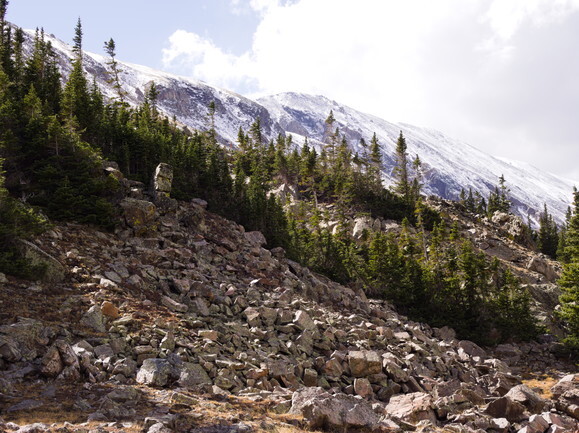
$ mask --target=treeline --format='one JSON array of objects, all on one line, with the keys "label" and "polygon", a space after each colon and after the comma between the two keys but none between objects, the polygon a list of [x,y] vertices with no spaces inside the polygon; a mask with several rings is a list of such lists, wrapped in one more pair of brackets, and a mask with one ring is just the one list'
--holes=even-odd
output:
[{"label": "treeline", "polygon": [[[421,198],[421,159],[408,160],[405,138],[401,132],[396,145],[396,184],[392,190],[384,189],[381,179],[382,151],[376,135],[359,145],[360,152],[354,152],[337,126],[333,113],[329,113],[322,147],[294,145],[291,136],[268,141],[263,137],[259,118],[247,131],[239,130],[237,151],[231,152],[218,145],[215,124],[215,103],[208,106],[206,131],[184,132],[157,110],[158,93],[154,84],[145,90],[144,102],[138,107],[129,106],[119,81],[120,67],[115,58],[115,41],[106,42],[110,83],[117,97],[107,102],[94,81],[90,83],[83,70],[82,31],[80,20],[75,28],[73,69],[63,87],[54,51],[41,30],[36,32],[32,53],[26,58],[23,53],[24,35],[20,29],[13,30],[4,20],[7,0],[0,0],[0,150],[6,175],[0,176],[3,186],[0,192],[0,271],[24,276],[32,272],[18,258],[15,239],[33,235],[47,225],[43,214],[54,220],[70,220],[112,228],[117,220],[115,202],[118,182],[102,170],[104,160],[116,161],[126,177],[148,183],[158,162],[167,162],[174,167],[173,197],[180,199],[206,198],[211,210],[243,224],[249,230],[261,230],[267,238],[269,247],[284,246],[288,256],[345,284],[364,288],[370,295],[388,299],[413,318],[455,327],[462,337],[488,343],[532,336],[537,331],[529,311],[529,298],[512,275],[474,251],[472,244],[458,239],[458,230],[445,228],[439,214],[424,205]],[[404,222],[401,235],[396,237],[369,232],[356,241],[351,237],[351,216],[361,214]],[[281,184],[289,188],[291,200],[283,204],[270,191]],[[335,219],[337,224],[330,227],[328,220]]]}]

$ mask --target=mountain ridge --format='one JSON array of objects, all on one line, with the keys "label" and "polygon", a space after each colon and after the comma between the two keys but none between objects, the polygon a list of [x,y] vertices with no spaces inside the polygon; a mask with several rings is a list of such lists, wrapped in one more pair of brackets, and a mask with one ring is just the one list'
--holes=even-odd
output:
[{"label": "mountain ridge", "polygon": [[[218,139],[224,146],[235,147],[239,129],[248,130],[255,119],[259,117],[264,136],[269,140],[281,135],[293,134],[296,144],[302,144],[305,137],[320,148],[323,140],[324,121],[330,110],[334,110],[338,126],[354,150],[360,151],[359,141],[362,137],[368,142],[375,131],[383,149],[383,180],[387,185],[393,182],[394,150],[398,134],[401,130],[407,138],[409,155],[418,154],[424,165],[424,192],[448,199],[458,199],[461,189],[477,191],[486,198],[497,184],[499,176],[504,175],[510,190],[514,213],[537,224],[544,202],[557,222],[563,224],[575,182],[538,169],[523,162],[508,161],[488,154],[461,140],[454,139],[435,129],[416,126],[406,123],[393,123],[374,115],[361,112],[321,95],[314,96],[292,92],[266,96],[253,100],[237,93],[190,78],[176,75],[144,66],[118,61],[121,69],[120,78],[129,103],[136,105],[143,101],[146,88],[154,81],[159,92],[158,107],[160,111],[190,129],[209,130],[208,105],[214,100],[216,109],[214,118]],[[103,93],[109,98],[114,98],[115,92],[107,81],[107,60],[105,56],[86,52],[85,71],[95,78]],[[71,47],[51,34],[47,37],[55,48],[63,76],[70,72]],[[26,33],[29,39],[35,34],[28,29]]]}]

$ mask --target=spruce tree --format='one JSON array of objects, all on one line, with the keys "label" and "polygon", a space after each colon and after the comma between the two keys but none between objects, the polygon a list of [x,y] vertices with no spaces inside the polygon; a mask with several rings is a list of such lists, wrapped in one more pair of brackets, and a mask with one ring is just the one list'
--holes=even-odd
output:
[{"label": "spruce tree", "polygon": [[90,97],[87,82],[83,67],[82,38],[82,25],[79,17],[75,30],[73,51],[75,55],[73,62],[72,69],[64,89],[62,101],[63,107],[63,112],[69,133],[83,131],[92,124]]},{"label": "spruce tree", "polygon": [[555,259],[557,251],[558,241],[558,232],[557,225],[552,216],[548,212],[546,204],[544,204],[544,209],[539,218],[538,246],[541,252]]},{"label": "spruce tree", "polygon": [[369,166],[369,171],[368,169],[370,180],[374,188],[381,189],[382,185],[381,173],[382,163],[382,155],[378,139],[375,132],[372,137],[370,145]]},{"label": "spruce tree", "polygon": [[559,299],[561,305],[560,316],[563,320],[566,326],[567,334],[564,341],[575,352],[579,352],[579,192],[574,188],[574,198],[573,215],[569,223],[566,235],[566,243],[565,252],[568,258],[568,262],[564,266],[562,275],[558,282],[559,286],[563,292]]},{"label": "spruce tree", "polygon": [[120,73],[121,71],[118,64],[116,60],[116,45],[114,40],[111,38],[104,43],[105,52],[109,55],[109,59],[106,64],[110,67],[110,74],[111,76],[108,82],[113,88],[117,94],[118,100],[123,105],[126,92],[123,91],[122,85],[120,79]]},{"label": "spruce tree", "polygon": [[396,180],[394,187],[394,192],[398,193],[409,205],[411,202],[411,195],[408,171],[408,160],[406,140],[403,135],[402,131],[400,131],[396,147],[396,165],[394,169],[394,173]]}]

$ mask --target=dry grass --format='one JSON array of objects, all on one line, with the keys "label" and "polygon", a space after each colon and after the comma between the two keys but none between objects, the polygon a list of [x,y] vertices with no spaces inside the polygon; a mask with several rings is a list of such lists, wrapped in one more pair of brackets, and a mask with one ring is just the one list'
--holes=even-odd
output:
[{"label": "dry grass", "polygon": [[553,396],[551,389],[560,379],[560,378],[549,373],[542,374],[532,374],[525,375],[522,382],[527,386],[537,393],[542,397],[546,399],[551,399]]}]

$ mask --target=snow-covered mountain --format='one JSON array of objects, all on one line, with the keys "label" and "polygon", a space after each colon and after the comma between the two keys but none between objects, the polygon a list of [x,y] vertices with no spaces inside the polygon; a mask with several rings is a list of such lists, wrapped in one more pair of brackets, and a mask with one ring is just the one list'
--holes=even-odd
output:
[{"label": "snow-covered mountain", "polygon": [[[361,137],[368,143],[375,131],[384,153],[384,179],[387,184],[392,181],[395,144],[401,130],[406,138],[410,158],[418,154],[423,164],[425,192],[446,198],[457,199],[461,189],[477,191],[486,197],[498,182],[499,175],[503,174],[510,189],[515,212],[526,218],[528,214],[535,221],[545,202],[557,221],[562,222],[572,194],[573,182],[540,170],[527,164],[496,158],[459,140],[451,138],[438,131],[406,124],[391,123],[378,117],[363,113],[321,96],[287,93],[264,97],[254,101],[233,92],[215,87],[193,79],[174,75],[142,66],[118,61],[122,71],[120,76],[129,103],[137,104],[143,101],[144,94],[153,81],[158,89],[158,108],[170,118],[175,118],[190,129],[206,130],[209,126],[208,107],[211,100],[216,104],[215,123],[220,141],[226,146],[235,146],[239,128],[246,130],[259,117],[265,138],[273,139],[279,134],[292,134],[298,144],[306,137],[314,144],[323,140],[324,122],[332,109],[338,126],[353,148],[357,150]],[[84,59],[86,72],[95,79],[105,95],[112,97],[116,94],[108,82],[107,57],[87,52]],[[64,76],[71,70],[70,60],[73,56],[71,47],[52,36],[47,36],[55,50]],[[34,33],[27,30],[27,37],[32,40]]]},{"label": "snow-covered mountain", "polygon": [[511,191],[510,197],[516,213],[526,218],[528,213],[534,221],[546,202],[550,212],[561,223],[564,219],[566,210],[571,200],[573,182],[543,171],[526,163],[505,160],[490,155],[462,141],[451,138],[436,130],[405,124],[391,123],[375,116],[363,113],[321,96],[314,96],[295,93],[285,93],[258,99],[260,103],[268,109],[273,119],[279,123],[286,132],[299,136],[307,136],[310,141],[323,139],[325,120],[332,109],[338,127],[354,148],[358,150],[360,138],[364,138],[367,143],[375,132],[384,153],[384,176],[386,184],[391,182],[394,165],[394,157],[396,142],[401,130],[406,139],[410,159],[418,154],[423,164],[425,192],[446,198],[457,199],[462,188],[480,192],[485,198],[497,184],[499,176],[503,174]]}]

